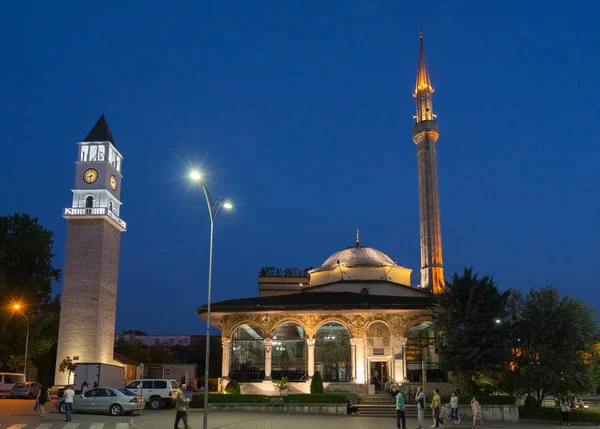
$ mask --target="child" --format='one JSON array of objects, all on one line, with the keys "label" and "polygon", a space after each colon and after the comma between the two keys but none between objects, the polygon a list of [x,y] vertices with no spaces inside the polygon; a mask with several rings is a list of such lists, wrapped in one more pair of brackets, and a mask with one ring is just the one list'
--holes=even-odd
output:
[{"label": "child", "polygon": [[479,420],[481,424],[482,425],[483,425],[481,413],[481,408],[480,404],[476,399],[476,397],[473,397],[470,403],[473,413],[473,418],[472,425],[475,426],[476,421]]}]

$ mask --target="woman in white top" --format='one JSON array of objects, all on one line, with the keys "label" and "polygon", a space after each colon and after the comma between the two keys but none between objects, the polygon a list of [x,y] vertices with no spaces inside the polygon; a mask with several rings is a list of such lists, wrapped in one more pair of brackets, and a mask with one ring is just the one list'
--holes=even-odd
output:
[{"label": "woman in white top", "polygon": [[458,405],[459,399],[457,395],[456,396],[456,391],[453,391],[450,400],[451,416],[450,416],[452,421],[453,420],[458,419],[458,413],[459,403]]}]

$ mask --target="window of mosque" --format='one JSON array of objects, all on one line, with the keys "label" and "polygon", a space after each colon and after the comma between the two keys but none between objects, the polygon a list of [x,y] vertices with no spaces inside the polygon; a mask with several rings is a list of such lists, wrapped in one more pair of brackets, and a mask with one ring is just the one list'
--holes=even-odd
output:
[{"label": "window of mosque", "polygon": [[362,288],[360,292],[361,295],[369,295],[369,289],[367,288]]},{"label": "window of mosque", "polygon": [[92,196],[87,196],[85,202],[85,207],[87,208],[91,208],[93,207],[93,203],[94,199]]},{"label": "window of mosque", "polygon": [[447,381],[447,373],[440,368],[437,352],[437,343],[439,339],[430,323],[426,322],[412,327],[408,330],[406,335],[407,339],[406,352],[407,379],[412,382],[422,382],[423,370],[425,370],[427,381],[436,382],[443,382]]},{"label": "window of mosque", "polygon": [[231,348],[230,373],[230,377],[237,381],[262,381],[264,378],[265,366],[264,332],[258,327],[245,324],[236,329],[232,335]]},{"label": "window of mosque", "polygon": [[319,371],[326,382],[350,382],[352,378],[351,354],[350,335],[347,329],[341,324],[337,322],[330,322],[320,327],[316,334],[315,351],[315,371]]},{"label": "window of mosque", "polygon": [[307,375],[306,364],[307,356],[306,335],[304,329],[299,325],[292,322],[281,324],[273,334],[272,353],[272,379],[279,380],[286,376],[289,381],[303,381],[307,379]]}]

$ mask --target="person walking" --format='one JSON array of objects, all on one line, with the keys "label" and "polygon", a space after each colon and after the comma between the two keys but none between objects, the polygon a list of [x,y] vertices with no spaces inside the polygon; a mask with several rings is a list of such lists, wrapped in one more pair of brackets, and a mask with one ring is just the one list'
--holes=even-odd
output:
[{"label": "person walking", "polygon": [[192,429],[188,424],[188,404],[187,399],[185,395],[186,386],[185,384],[181,384],[177,393],[175,406],[176,410],[176,416],[174,425],[174,429],[179,429],[178,425],[181,419],[182,420],[186,429]]},{"label": "person walking", "polygon": [[38,392],[37,398],[38,404],[38,409],[40,413],[40,416],[44,416],[45,410],[45,404],[50,401],[48,389],[46,383],[42,383]]},{"label": "person walking", "polygon": [[66,387],[66,388],[63,395],[65,407],[65,418],[66,418],[65,422],[70,422],[71,420],[72,409],[73,403],[73,399],[75,395],[75,391],[73,390],[71,385],[70,385]]},{"label": "person walking", "polygon": [[441,422],[443,426],[443,422],[440,421],[440,417],[441,399],[439,393],[439,388],[438,390],[437,388],[433,390],[432,407],[434,418],[434,425],[431,426],[434,428],[438,428]]},{"label": "person walking", "polygon": [[89,390],[87,381],[85,381],[82,383],[81,390],[81,395],[85,395],[85,393]]},{"label": "person walking", "polygon": [[568,398],[564,397],[563,396],[561,403],[561,414],[563,422],[563,425],[570,426],[570,414],[571,410],[570,405]]},{"label": "person walking", "polygon": [[396,403],[397,425],[397,429],[406,429],[405,405],[405,399],[402,391],[398,391],[396,397]]},{"label": "person walking", "polygon": [[450,401],[451,415],[450,414],[451,420],[458,420],[459,418],[458,414],[459,410],[459,399],[456,393],[456,391],[453,391],[451,395]]},{"label": "person walking", "polygon": [[473,397],[470,403],[473,412],[473,416],[472,425],[474,427],[476,423],[477,420],[479,420],[481,424],[482,425],[483,425],[481,412],[481,407],[479,402],[477,401],[476,397]]},{"label": "person walking", "polygon": [[417,389],[416,396],[415,400],[417,405],[418,419],[418,429],[425,429],[424,417],[424,413],[426,408],[426,399],[422,387],[419,386]]}]

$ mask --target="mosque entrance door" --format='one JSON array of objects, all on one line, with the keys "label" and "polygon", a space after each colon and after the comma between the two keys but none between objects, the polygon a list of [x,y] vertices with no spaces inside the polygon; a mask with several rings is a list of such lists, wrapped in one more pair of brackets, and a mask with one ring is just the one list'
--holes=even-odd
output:
[{"label": "mosque entrance door", "polygon": [[386,382],[388,378],[388,362],[382,361],[370,361],[370,376],[371,384],[375,384],[375,391],[383,391]]}]

